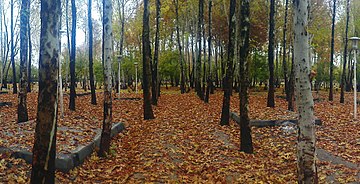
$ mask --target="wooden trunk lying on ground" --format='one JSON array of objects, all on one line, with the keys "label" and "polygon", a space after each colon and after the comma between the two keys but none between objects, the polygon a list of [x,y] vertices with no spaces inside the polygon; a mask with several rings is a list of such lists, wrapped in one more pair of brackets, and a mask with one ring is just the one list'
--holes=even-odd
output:
[{"label": "wooden trunk lying on ground", "polygon": [[[298,124],[298,120],[294,119],[289,119],[291,120],[250,120],[249,126],[262,127],[278,126],[282,125],[282,123],[286,122],[290,122],[296,124]],[[231,111],[230,117],[238,124],[240,124],[240,119],[238,115],[236,113],[232,112]],[[315,119],[315,125],[322,125],[322,123],[320,119]]]}]

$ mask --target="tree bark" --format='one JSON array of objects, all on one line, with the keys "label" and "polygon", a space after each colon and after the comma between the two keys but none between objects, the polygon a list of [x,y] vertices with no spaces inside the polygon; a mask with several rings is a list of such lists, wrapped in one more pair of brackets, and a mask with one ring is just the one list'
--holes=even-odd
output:
[{"label": "tree bark", "polygon": [[153,112],[151,104],[151,93],[150,89],[151,77],[151,72],[150,67],[151,59],[150,36],[149,14],[150,14],[149,10],[150,8],[149,4],[149,0],[144,0],[144,4],[143,25],[143,31],[142,40],[143,50],[142,48],[143,54],[143,96],[144,100],[143,105],[144,115],[144,119],[146,120],[155,118]]},{"label": "tree bark", "polygon": [[240,78],[240,131],[241,137],[240,150],[246,153],[253,153],[252,139],[251,134],[251,129],[249,125],[250,121],[249,114],[249,91],[248,93],[249,85],[249,64],[250,59],[249,55],[250,39],[250,0],[242,0],[241,3],[239,18],[240,16],[240,29],[241,27],[240,33],[239,44],[240,50],[239,54],[240,64],[240,68],[239,72]]},{"label": "tree bark", "polygon": [[31,183],[35,184],[42,183],[55,183],[55,166],[56,144],[57,118],[58,85],[59,47],[59,26],[61,10],[60,11],[61,4],[60,0],[41,0],[41,23],[40,46],[39,69],[39,87],[38,102],[34,144],[32,162]]},{"label": "tree bark", "polygon": [[334,42],[335,26],[336,8],[336,0],[333,0],[333,8],[332,21],[332,25],[331,42],[331,48],[330,65],[330,84],[329,97],[329,101],[333,101],[333,74],[334,56]]},{"label": "tree bark", "polygon": [[177,40],[179,53],[180,73],[180,88],[181,94],[184,94],[185,92],[185,78],[183,62],[184,63],[181,41],[180,40],[180,33],[179,26],[180,22],[179,21],[178,4],[178,0],[174,0],[176,16],[176,28]]},{"label": "tree bark", "polygon": [[75,69],[76,51],[76,9],[75,0],[71,0],[72,17],[72,21],[71,40],[71,46],[70,65],[70,96],[69,109],[73,111],[75,111],[75,107],[76,89],[75,91],[76,83]]},{"label": "tree bark", "polygon": [[232,87],[233,64],[234,54],[234,46],[235,40],[234,42],[235,34],[235,14],[236,0],[231,0],[230,3],[229,24],[228,51],[227,68],[223,84],[223,88],[224,92],[222,110],[221,116],[220,125],[229,125],[230,109],[230,102]]},{"label": "tree bark", "polygon": [[344,103],[344,94],[346,82],[346,68],[348,47],[348,34],[349,20],[350,14],[349,16],[350,8],[350,0],[346,0],[346,17],[345,34],[345,41],[343,57],[344,57],[343,62],[343,67],[341,81],[341,90],[340,99],[340,103]]},{"label": "tree bark", "polygon": [[288,79],[287,74],[288,70],[286,58],[286,38],[287,28],[288,10],[288,1],[290,0],[285,0],[285,14],[284,18],[283,35],[283,41],[282,45],[283,49],[282,62],[283,67],[284,83],[284,87],[287,101],[288,99],[289,101],[289,94],[288,83]]},{"label": "tree bark", "polygon": [[195,87],[198,97],[202,100],[204,99],[204,95],[202,90],[201,81],[201,59],[202,43],[202,32],[203,26],[202,28],[203,23],[204,9],[204,0],[199,0],[199,8],[198,21],[197,40],[197,59],[196,64]]},{"label": "tree bark", "polygon": [[315,140],[315,124],[313,112],[314,106],[309,77],[310,73],[310,69],[308,59],[308,51],[309,46],[308,39],[308,11],[309,5],[307,0],[294,0],[294,45],[295,69],[296,77],[295,81],[296,91],[296,102],[299,114],[299,125],[297,151],[298,183],[317,183],[316,158],[315,151],[316,153]]},{"label": "tree bark", "polygon": [[19,101],[17,111],[18,118],[17,121],[19,123],[28,121],[27,102],[27,70],[28,48],[28,30],[27,30],[29,23],[29,17],[30,1],[26,0],[22,0],[21,7],[20,16],[20,82]]},{"label": "tree bark", "polygon": [[14,51],[15,53],[14,40],[14,14],[13,16],[14,8],[14,4],[13,0],[11,0],[11,27],[10,25],[11,33],[11,59],[13,79],[12,81],[13,85],[13,94],[17,94],[17,88],[16,73],[15,60],[15,56]]},{"label": "tree bark", "polygon": [[268,55],[269,73],[270,73],[269,78],[268,98],[267,99],[267,107],[275,107],[274,92],[275,92],[274,85],[274,49],[275,35],[274,30],[275,32],[275,0],[270,0],[270,4],[269,27],[269,36]]},{"label": "tree bark", "polygon": [[112,77],[111,73],[112,69],[111,69],[113,49],[112,18],[113,14],[112,1],[110,0],[103,0],[103,57],[102,55],[104,70],[103,69],[104,75],[104,111],[103,115],[104,117],[103,121],[103,125],[100,144],[99,156],[104,157],[108,154],[110,147],[111,136],[112,114]]},{"label": "tree bark", "polygon": [[93,33],[92,16],[92,11],[91,13],[92,5],[92,0],[88,0],[88,19],[89,37],[89,75],[90,79],[91,97],[91,104],[95,105],[97,104],[96,99],[95,87],[94,83],[94,79],[93,62]]},{"label": "tree bark", "polygon": [[208,15],[208,34],[208,61],[207,78],[207,85],[205,99],[205,103],[208,103],[209,101],[210,92],[212,87],[211,64],[212,46],[211,47],[212,35],[212,31],[211,33],[212,27],[212,0],[209,0]]},{"label": "tree bark", "polygon": [[155,43],[154,56],[153,63],[152,82],[152,104],[157,106],[159,94],[158,91],[160,90],[159,83],[158,66],[159,50],[159,46],[160,28],[161,10],[161,4],[160,0],[156,0],[156,28]]},{"label": "tree bark", "polygon": [[[28,51],[29,50],[28,58],[27,71],[28,72],[27,75],[28,79],[27,84],[27,92],[31,92],[31,80],[32,82],[31,73],[31,69],[32,63],[31,65],[32,57],[32,48],[31,33],[31,29],[30,22],[29,20],[28,23],[28,33],[27,37],[28,36],[29,47]],[[30,13],[29,15],[29,19],[30,21]]]}]

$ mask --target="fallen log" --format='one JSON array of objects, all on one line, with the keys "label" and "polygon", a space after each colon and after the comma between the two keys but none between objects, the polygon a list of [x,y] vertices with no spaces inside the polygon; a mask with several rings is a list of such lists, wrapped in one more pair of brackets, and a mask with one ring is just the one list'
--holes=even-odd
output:
[{"label": "fallen log", "polygon": [[[298,120],[296,119],[292,119],[288,120],[250,120],[249,126],[260,127],[266,127],[277,126],[281,126],[283,123],[288,122],[295,124],[298,124]],[[236,123],[240,125],[240,118],[235,112],[231,112],[230,115],[230,116]],[[320,119],[315,119],[315,125],[322,125],[322,123]]]}]

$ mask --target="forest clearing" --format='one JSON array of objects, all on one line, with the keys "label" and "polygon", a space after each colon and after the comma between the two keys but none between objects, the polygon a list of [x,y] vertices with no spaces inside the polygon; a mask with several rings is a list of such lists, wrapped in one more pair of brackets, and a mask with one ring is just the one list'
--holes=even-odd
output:
[{"label": "forest clearing", "polygon": [[335,183],[360,184],[360,126],[358,113],[359,67],[360,0],[30,0],[0,0],[0,183],[29,183],[33,184],[74,183],[297,183],[302,184]]},{"label": "forest clearing", "polygon": [[[229,127],[219,125],[222,93],[218,90],[212,97],[209,104],[205,104],[191,93],[183,95],[175,88],[163,90],[158,106],[153,109],[157,119],[144,122],[141,107],[142,101],[130,100],[113,100],[113,122],[125,122],[126,130],[113,138],[109,157],[104,159],[100,158],[95,154],[91,155],[82,166],[78,167],[66,174],[60,172],[56,173],[57,181],[61,183],[103,182],[128,183],[148,182],[173,183],[179,182],[192,183],[196,182],[205,183],[219,182],[224,183],[259,183],[263,182],[278,183],[293,183],[296,179],[296,130],[288,132],[284,130],[284,126],[258,128],[252,127],[254,146],[254,155],[249,155],[239,152],[239,126],[232,120]],[[323,124],[317,127],[317,147],[332,156],[342,158],[342,162],[322,154],[317,162],[320,183],[329,183],[334,180],[340,183],[360,182],[359,171],[359,122],[351,120],[352,106],[351,101],[345,101],[345,104],[331,103],[323,100],[315,104],[315,115],[322,120]],[[78,97],[80,111],[72,112],[66,108],[64,118],[58,120],[58,127],[67,126],[76,128],[80,132],[64,131],[58,131],[58,151],[62,153],[64,145],[69,145],[71,140],[79,134],[83,136],[92,129],[101,128],[102,110],[101,105],[93,106],[86,105],[90,102],[90,95]],[[0,95],[1,98],[13,103],[13,105],[0,110],[2,126],[1,142],[3,147],[16,144],[31,147],[33,140],[35,122],[23,125],[14,123],[16,118],[16,108],[17,99],[16,95]],[[253,92],[250,96],[250,119],[291,119],[296,118],[296,113],[287,110],[286,99],[276,98],[277,108],[266,108],[266,92]],[[22,159],[9,158],[3,153],[1,163],[2,182],[9,182],[20,183],[28,181],[30,165],[25,163]],[[34,121],[36,110],[36,93],[29,93],[29,119]],[[231,111],[239,112],[238,95],[234,94],[231,103]],[[17,132],[20,127],[29,133],[22,136],[16,135],[6,137],[6,133]],[[67,150],[72,150],[76,146],[83,144],[87,141],[84,137]],[[141,98],[141,94],[133,94],[124,92],[121,97],[137,97]],[[322,90],[319,98],[326,98],[326,93]],[[68,96],[65,94],[65,105],[68,105]],[[102,98],[101,93],[97,93],[98,99]],[[281,92],[275,94],[281,98]],[[94,134],[87,134],[84,136],[94,136]]]}]

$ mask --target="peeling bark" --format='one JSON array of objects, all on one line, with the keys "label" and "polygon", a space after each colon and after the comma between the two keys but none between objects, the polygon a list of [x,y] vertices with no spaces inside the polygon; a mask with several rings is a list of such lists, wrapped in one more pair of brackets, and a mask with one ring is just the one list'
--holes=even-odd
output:
[{"label": "peeling bark", "polygon": [[32,162],[31,183],[55,183],[55,166],[56,144],[57,118],[58,85],[59,49],[59,26],[61,10],[60,11],[61,4],[60,0],[41,0],[41,23],[40,46],[39,71],[39,85],[38,102],[34,144]]}]

